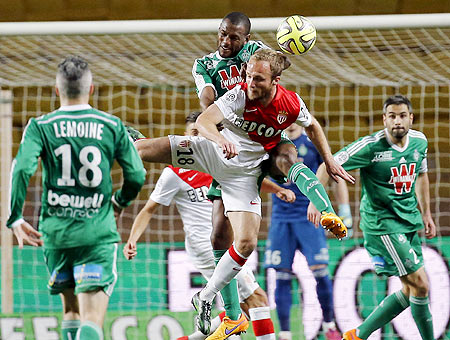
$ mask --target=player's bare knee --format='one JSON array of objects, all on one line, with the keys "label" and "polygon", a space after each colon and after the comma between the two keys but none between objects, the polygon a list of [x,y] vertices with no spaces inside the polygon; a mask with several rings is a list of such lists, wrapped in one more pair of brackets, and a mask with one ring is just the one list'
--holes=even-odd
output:
[{"label": "player's bare knee", "polygon": [[77,319],[79,316],[80,311],[79,308],[78,300],[74,293],[74,289],[68,289],[64,291],[64,292],[60,294],[62,302],[63,308],[63,312],[64,318],[69,320],[73,319]]},{"label": "player's bare knee", "polygon": [[420,278],[416,280],[410,285],[410,290],[413,296],[417,296],[422,297],[428,296],[429,290],[429,286],[428,282]]},{"label": "player's bare knee", "polygon": [[277,155],[276,160],[276,164],[277,166],[284,175],[287,175],[289,171],[289,170],[296,161],[296,158],[293,159],[291,155],[286,153],[281,154]]},{"label": "player's bare knee", "polygon": [[255,237],[245,237],[235,241],[235,246],[236,248],[242,256],[246,257],[250,256],[252,252],[253,252],[257,245],[257,238]]},{"label": "player's bare knee", "polygon": [[428,296],[429,290],[429,284],[428,279],[424,271],[420,270],[405,277],[401,278],[402,281],[408,290],[411,295],[416,296],[423,297]]}]

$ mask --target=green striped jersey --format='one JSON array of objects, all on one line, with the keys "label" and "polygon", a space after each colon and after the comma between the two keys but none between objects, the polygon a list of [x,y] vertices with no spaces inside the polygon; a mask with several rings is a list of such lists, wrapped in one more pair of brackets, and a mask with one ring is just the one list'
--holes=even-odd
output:
[{"label": "green striped jersey", "polygon": [[361,185],[361,199],[360,203],[361,219],[361,229],[368,233],[377,234],[400,233],[414,231],[423,228],[422,218],[417,206],[417,199],[415,193],[415,184],[418,174],[427,172],[427,139],[423,133],[413,130],[409,130],[406,145],[402,148],[392,143],[384,129],[371,135],[363,137],[347,146],[335,154],[336,161],[343,166],[345,170],[360,169]]},{"label": "green striped jersey", "polygon": [[220,97],[229,90],[242,81],[241,72],[242,65],[248,62],[251,56],[260,48],[269,48],[260,41],[250,41],[243,46],[243,47],[236,56],[229,58],[222,58],[218,51],[209,54],[195,60],[192,71],[195,82],[198,95],[200,97],[201,93],[205,87],[209,86],[213,87],[216,95],[216,99]]},{"label": "green striped jersey", "polygon": [[[80,105],[65,106],[51,113],[30,120],[25,128],[18,153],[13,162],[11,173],[10,215],[6,225],[10,227],[20,224],[23,220],[22,211],[29,179],[36,170],[40,157],[42,165],[42,184],[41,211],[38,228],[42,231],[45,248],[56,249],[115,242],[121,240],[117,231],[111,200],[115,200],[120,206],[128,206],[137,195],[145,180],[145,171],[138,154],[129,138],[121,119],[92,108],[86,104]],[[110,173],[115,158],[123,169],[124,182],[123,187],[112,196],[112,181]]]}]

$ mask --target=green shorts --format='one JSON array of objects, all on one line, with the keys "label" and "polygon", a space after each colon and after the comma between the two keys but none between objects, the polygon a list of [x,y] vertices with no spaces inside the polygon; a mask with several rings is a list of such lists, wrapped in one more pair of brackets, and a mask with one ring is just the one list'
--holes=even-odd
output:
[{"label": "green shorts", "polygon": [[416,231],[415,232],[405,233],[378,235],[363,233],[364,237],[364,245],[372,259],[377,274],[384,274],[390,276],[397,276],[401,277],[414,272],[423,266],[423,257],[420,237]]},{"label": "green shorts", "polygon": [[48,270],[51,275],[47,286],[51,294],[58,294],[69,288],[75,288],[75,294],[103,289],[108,296],[111,295],[115,284],[117,280],[117,251],[118,247],[117,243],[104,244],[63,249],[44,249],[44,254],[45,260]]},{"label": "green shorts", "polygon": [[[222,196],[221,191],[220,185],[217,181],[213,180],[207,194],[208,199],[212,200],[212,201]],[[260,189],[262,181],[267,175],[271,175],[270,172],[271,163],[270,159],[264,160],[261,166],[262,169],[262,173],[258,179],[258,189]],[[291,144],[295,146],[293,142],[288,138],[286,133],[283,131],[281,134],[281,141],[276,145],[285,144]],[[272,178],[279,183],[285,183],[286,179],[282,176],[277,175],[277,176],[273,175]]]}]

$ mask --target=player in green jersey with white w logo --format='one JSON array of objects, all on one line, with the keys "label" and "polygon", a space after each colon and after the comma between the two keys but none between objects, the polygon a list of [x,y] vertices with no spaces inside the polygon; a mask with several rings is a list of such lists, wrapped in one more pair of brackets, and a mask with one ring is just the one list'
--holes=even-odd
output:
[{"label": "player in green jersey with white w logo", "polygon": [[[386,99],[383,108],[383,120],[385,129],[360,139],[343,148],[335,155],[335,159],[347,170],[360,169],[362,191],[360,206],[361,221],[360,226],[364,236],[364,245],[372,259],[376,273],[399,277],[402,283],[402,289],[386,297],[360,326],[343,334],[343,340],[365,340],[376,330],[384,326],[409,306],[422,338],[426,340],[434,340],[431,312],[429,308],[429,285],[423,262],[421,243],[417,231],[425,227],[425,234],[428,239],[436,236],[436,227],[431,216],[430,207],[429,181],[427,173],[427,139],[423,133],[410,129],[413,121],[413,115],[410,101],[405,96],[397,95]],[[317,177],[324,183],[328,178],[323,164],[317,172]],[[312,213],[313,208],[310,204],[309,215],[312,221],[317,223],[317,216]],[[417,207],[418,202],[422,212]]]},{"label": "player in green jersey with white w logo", "polygon": [[[119,118],[93,108],[88,104],[90,96],[93,92],[92,75],[86,61],[79,57],[68,57],[59,65],[56,77],[56,93],[60,96],[61,107],[56,111],[30,120],[25,128],[18,153],[12,164],[10,196],[10,215],[6,225],[13,230],[21,249],[26,244],[37,246],[43,245],[46,264],[51,276],[47,285],[51,294],[61,294],[63,306],[62,339],[97,340],[103,339],[102,327],[109,299],[117,279],[116,261],[117,257],[117,242],[121,241],[117,230],[114,212],[118,213],[136,197],[145,180],[145,171],[139,156],[128,136],[126,129]],[[43,190],[38,232],[23,219],[22,211],[30,177],[36,171],[39,157],[43,168],[42,183]],[[123,169],[124,182],[121,190],[112,193],[112,181],[110,173],[115,159]]]}]

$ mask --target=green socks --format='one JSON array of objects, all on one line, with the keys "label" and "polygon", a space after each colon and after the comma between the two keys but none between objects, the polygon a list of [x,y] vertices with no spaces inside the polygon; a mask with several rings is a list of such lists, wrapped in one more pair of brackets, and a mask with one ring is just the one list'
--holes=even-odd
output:
[{"label": "green socks", "polygon": [[[238,320],[241,313],[238,292],[237,287],[237,283],[235,279],[232,279],[230,283],[223,288],[220,292],[224,303],[224,307],[226,312],[226,316],[227,316],[232,320]],[[221,258],[226,252],[228,250],[213,250],[214,258],[216,265]]]},{"label": "green socks", "polygon": [[81,325],[78,332],[78,336],[77,340],[103,340],[103,332],[101,328],[96,324],[90,321],[84,321]]},{"label": "green socks", "polygon": [[63,320],[61,324],[61,330],[62,340],[75,340],[76,336],[76,334],[80,326],[80,320]]},{"label": "green socks", "polygon": [[375,309],[364,321],[358,328],[359,332],[358,337],[365,339],[369,337],[371,333],[378,329],[382,327],[389,322],[398,315],[409,306],[408,297],[404,295],[402,291],[400,290],[386,297]]},{"label": "green socks", "polygon": [[410,296],[409,300],[411,308],[411,312],[423,340],[434,340],[433,329],[432,316],[429,307],[429,297],[418,297]]},{"label": "green socks", "polygon": [[334,211],[329,198],[323,186],[317,178],[315,174],[306,166],[302,162],[295,163],[290,169],[287,176],[290,181],[296,184],[300,191],[312,202],[319,212],[334,212]]}]

